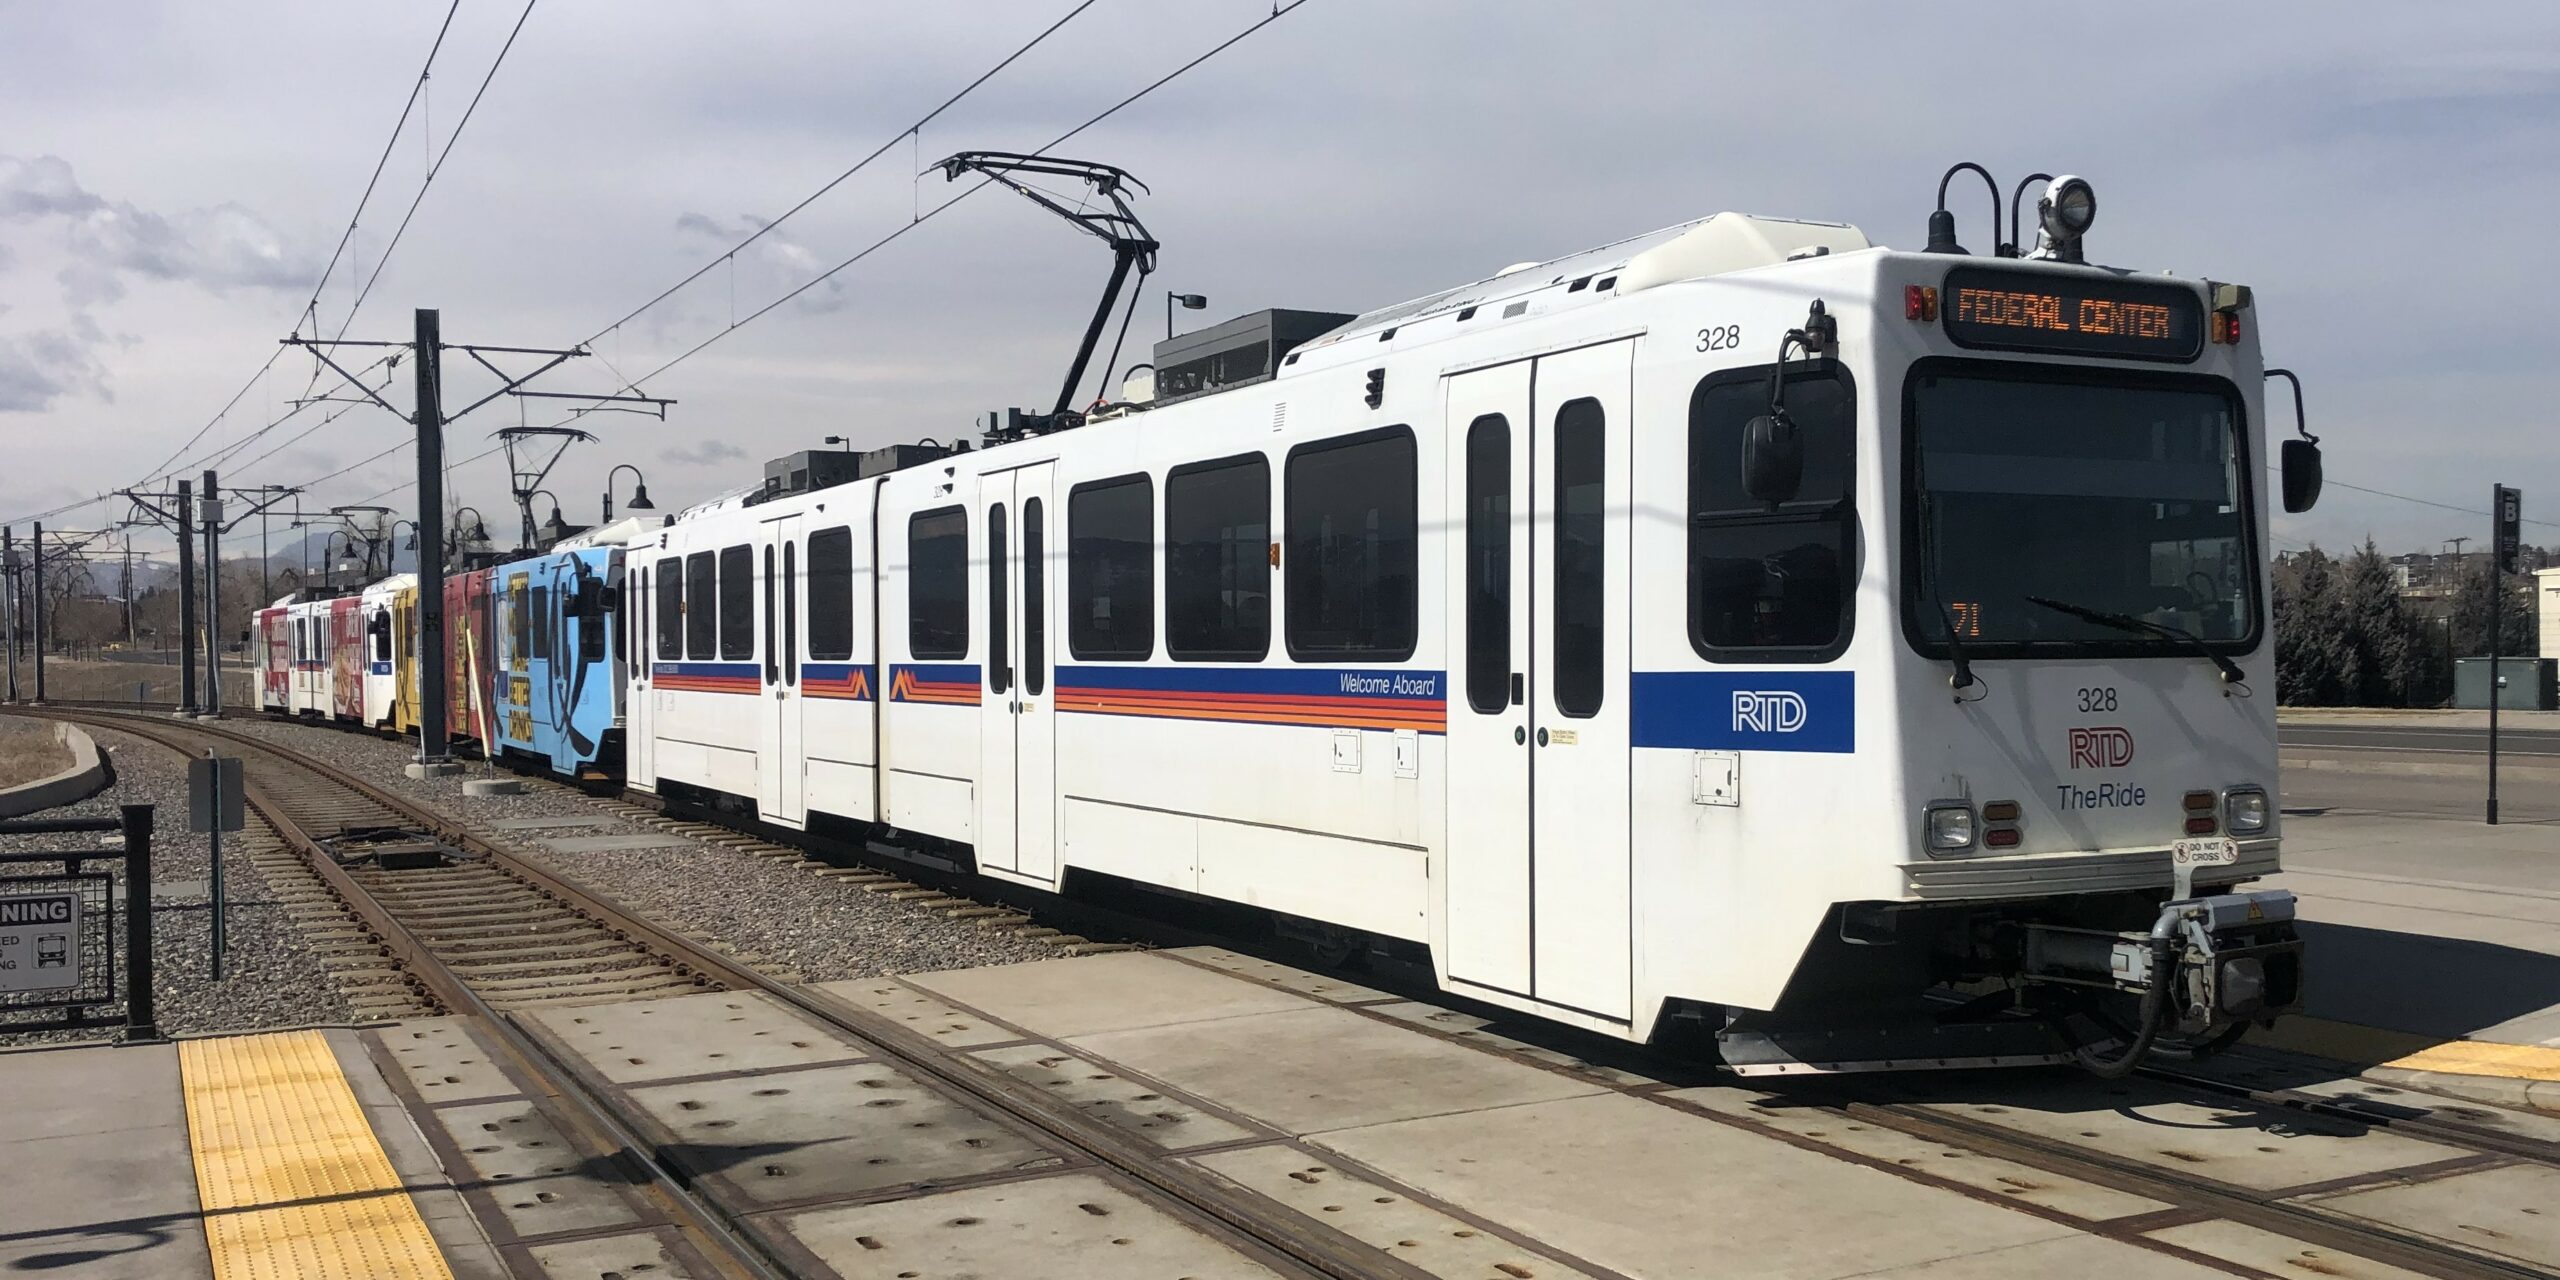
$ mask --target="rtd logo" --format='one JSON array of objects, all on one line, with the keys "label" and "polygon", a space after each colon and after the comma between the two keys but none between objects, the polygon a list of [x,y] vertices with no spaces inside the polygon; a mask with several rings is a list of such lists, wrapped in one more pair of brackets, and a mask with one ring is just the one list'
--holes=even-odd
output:
[{"label": "rtd logo", "polygon": [[1791,691],[1736,690],[1732,694],[1732,727],[1736,732],[1793,733],[1804,727],[1808,714],[1807,703],[1801,694]]},{"label": "rtd logo", "polygon": [[2135,754],[2134,740],[2128,730],[2120,727],[2073,727],[2069,732],[2069,762],[2072,769],[2108,769],[2125,767],[2133,761]]}]

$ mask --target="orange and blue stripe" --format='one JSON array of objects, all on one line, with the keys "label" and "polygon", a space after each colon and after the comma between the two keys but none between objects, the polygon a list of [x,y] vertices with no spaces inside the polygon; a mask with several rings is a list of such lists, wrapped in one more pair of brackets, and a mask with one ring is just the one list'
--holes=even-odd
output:
[{"label": "orange and blue stripe", "polygon": [[844,663],[803,663],[800,674],[800,686],[804,697],[833,700],[872,701],[873,697],[867,665]]},{"label": "orange and blue stripe", "polygon": [[1446,722],[1445,672],[1412,670],[1284,667],[1258,668],[1060,666],[1056,673],[1055,705],[1063,712],[1231,722],[1444,733]]},{"label": "orange and blue stripe", "polygon": [[652,679],[660,690],[734,694],[757,694],[763,687],[762,670],[756,663],[690,662],[652,664]]},{"label": "orange and blue stripe", "polygon": [[895,664],[892,668],[889,696],[892,702],[945,705],[978,705],[981,699],[980,668],[977,664]]}]

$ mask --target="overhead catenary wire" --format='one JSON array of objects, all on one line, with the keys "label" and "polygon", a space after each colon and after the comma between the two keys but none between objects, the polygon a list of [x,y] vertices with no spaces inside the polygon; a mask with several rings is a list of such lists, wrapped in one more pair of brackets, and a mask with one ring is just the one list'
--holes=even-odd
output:
[{"label": "overhead catenary wire", "polygon": [[1094,5],[1099,0],[1079,0],[1071,9],[926,113],[888,137],[880,145],[776,217],[762,223],[741,240],[706,261],[694,271],[589,336],[580,345],[589,346],[649,310],[723,264],[872,164],[901,141],[915,138],[921,130]]},{"label": "overhead catenary wire", "polygon": [[[435,60],[458,11],[460,0],[452,0],[429,50],[427,57],[353,212],[305,307],[297,312],[296,333],[304,318],[311,318],[316,331],[316,306],[335,268],[346,251],[410,115],[417,106]],[[277,347],[224,406],[146,476],[146,484],[174,474],[185,467],[177,462],[220,422],[272,369],[283,353]]]},{"label": "overhead catenary wire", "polygon": [[352,303],[335,336],[342,339],[383,272],[428,192],[470,123],[481,101],[520,35],[538,0],[526,0],[526,4],[472,97],[427,171],[407,210]]},{"label": "overhead catenary wire", "polygon": [[[631,391],[695,356],[715,343],[855,265],[970,196],[994,184],[994,179],[983,179],[941,203],[931,207],[831,267],[708,336],[700,342],[638,378],[627,382],[617,390]],[[1274,7],[1270,13],[1028,153],[1033,156],[1045,155],[1308,3],[1308,0],[1290,0]],[[627,316],[599,333],[610,333],[631,318]],[[561,419],[560,426],[573,419]]]}]

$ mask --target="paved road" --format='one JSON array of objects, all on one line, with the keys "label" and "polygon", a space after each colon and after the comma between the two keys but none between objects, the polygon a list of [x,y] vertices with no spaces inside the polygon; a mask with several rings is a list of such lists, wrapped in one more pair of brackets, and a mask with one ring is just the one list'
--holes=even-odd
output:
[{"label": "paved road", "polygon": [[[2290,722],[2279,725],[2280,743],[2286,747],[2329,750],[2403,752],[2417,751],[2485,754],[2488,745],[2486,728],[2421,725],[2329,724]],[[2524,729],[2502,724],[2499,737],[2501,757],[2560,759],[2560,730],[2538,727]]]}]

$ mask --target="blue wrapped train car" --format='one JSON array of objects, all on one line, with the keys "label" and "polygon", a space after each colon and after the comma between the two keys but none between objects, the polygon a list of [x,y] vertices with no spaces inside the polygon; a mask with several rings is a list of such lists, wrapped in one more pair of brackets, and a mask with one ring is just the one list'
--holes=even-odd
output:
[{"label": "blue wrapped train car", "polygon": [[540,764],[562,777],[595,780],[617,775],[621,764],[625,656],[616,623],[623,572],[620,541],[641,532],[642,520],[629,520],[562,541],[545,553],[498,565],[491,572],[490,591],[495,610],[490,678],[496,751]]}]

